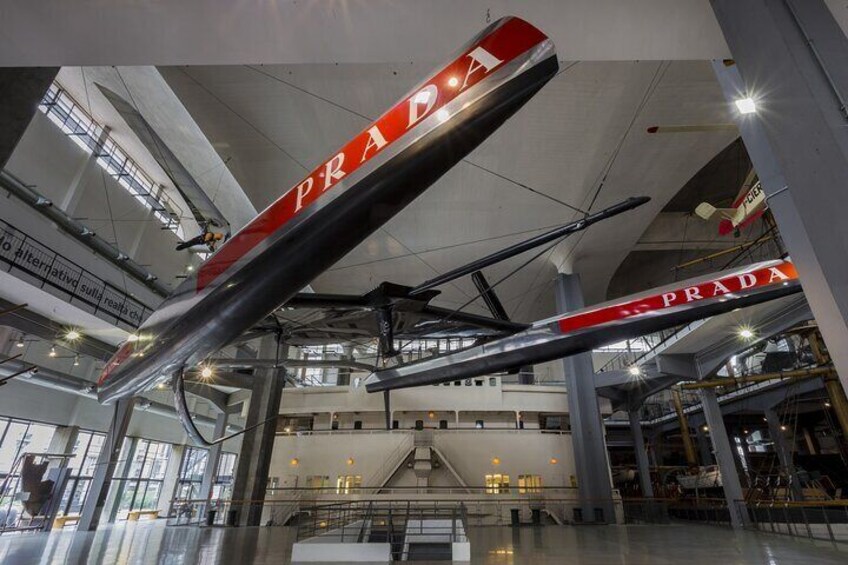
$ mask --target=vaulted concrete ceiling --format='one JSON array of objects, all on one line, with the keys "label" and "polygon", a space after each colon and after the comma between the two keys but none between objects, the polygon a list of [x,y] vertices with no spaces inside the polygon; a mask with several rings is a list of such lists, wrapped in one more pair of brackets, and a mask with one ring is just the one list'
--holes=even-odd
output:
[{"label": "vaulted concrete ceiling", "polygon": [[[649,135],[645,128],[658,124],[725,123],[731,119],[708,62],[561,62],[562,72],[501,129],[388,224],[313,283],[315,291],[363,293],[384,280],[413,285],[549,227],[580,217],[570,206],[588,209],[604,179],[592,211],[630,196],[649,195],[655,200],[642,208],[594,227],[539,257],[496,288],[510,315],[523,322],[549,315],[553,311],[552,282],[558,269],[581,272],[590,303],[605,298],[609,278],[658,212],[696,172],[736,137],[733,131],[701,132],[673,135]],[[402,95],[431,70],[431,65],[409,64],[159,67],[162,74],[223,158],[257,209],[266,206]],[[459,307],[477,294],[469,280],[446,286],[436,302],[447,307]],[[492,284],[532,257],[532,253],[487,270],[486,274]],[[464,310],[483,313],[483,306],[475,302]],[[442,46],[445,58],[460,40]]]}]

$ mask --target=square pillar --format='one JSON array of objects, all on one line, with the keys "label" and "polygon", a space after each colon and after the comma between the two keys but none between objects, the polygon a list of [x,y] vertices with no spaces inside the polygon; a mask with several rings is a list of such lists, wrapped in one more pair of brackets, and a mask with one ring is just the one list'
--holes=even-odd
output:
[{"label": "square pillar", "polygon": [[[233,486],[232,500],[255,501],[239,508],[239,524],[249,526],[260,526],[262,512],[262,502],[266,497],[267,481],[276,430],[276,417],[279,413],[282,391],[285,384],[285,367],[271,368],[256,369],[252,382],[251,394],[245,428],[264,423],[244,434]],[[268,336],[261,340],[259,358],[273,358],[277,350],[275,336]],[[280,351],[288,349],[281,346]]]},{"label": "square pillar", "polygon": [[641,489],[644,498],[653,498],[654,496],[650,473],[650,468],[647,451],[645,445],[638,409],[630,409],[628,413],[630,424],[631,434],[633,438]]},{"label": "square pillar", "polygon": [[127,429],[131,418],[135,399],[131,398],[117,401],[114,406],[113,417],[101,452],[96,467],[85,502],[81,511],[81,517],[77,527],[78,531],[87,531],[96,529],[106,504],[111,482],[118,464]]},{"label": "square pillar", "polygon": [[[565,377],[578,489],[584,521],[596,521],[615,522],[610,469],[604,431],[594,381],[594,370],[591,353],[582,353],[561,359]],[[556,280],[556,305],[559,313],[565,313],[582,308],[584,304],[579,275],[559,273]]]},{"label": "square pillar", "polygon": [[741,503],[744,499],[730,443],[718,401],[714,389],[705,388],[700,390],[700,395],[704,414],[710,430],[710,435],[716,460],[721,474],[722,482],[726,503],[729,511],[731,524],[734,529],[741,528],[748,523],[748,514],[746,509],[742,507]]}]

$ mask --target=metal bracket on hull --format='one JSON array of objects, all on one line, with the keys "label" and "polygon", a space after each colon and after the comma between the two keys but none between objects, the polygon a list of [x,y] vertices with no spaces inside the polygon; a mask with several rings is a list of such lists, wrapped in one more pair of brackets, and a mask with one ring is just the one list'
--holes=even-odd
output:
[{"label": "metal bracket on hull", "polygon": [[181,367],[176,373],[172,379],[172,388],[174,395],[174,405],[179,419],[189,437],[198,445],[209,447],[222,443],[268,423],[277,419],[278,415],[269,418],[235,433],[212,441],[207,441],[196,426],[191,416],[187,403],[184,384],[184,367]]}]

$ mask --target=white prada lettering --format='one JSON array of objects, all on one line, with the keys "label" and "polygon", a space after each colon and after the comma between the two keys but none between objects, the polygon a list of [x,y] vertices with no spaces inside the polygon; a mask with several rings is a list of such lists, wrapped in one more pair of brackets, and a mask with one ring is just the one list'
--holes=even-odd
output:
[{"label": "white prada lettering", "polygon": [[314,183],[312,177],[309,177],[297,186],[297,194],[296,201],[295,212],[298,212],[303,206],[303,200],[306,195],[311,191]]},{"label": "white prada lettering", "polygon": [[685,296],[686,298],[686,302],[690,302],[694,300],[699,300],[704,298],[700,295],[700,290],[696,287],[690,287],[684,289]]},{"label": "white prada lettering", "polygon": [[485,69],[486,74],[503,62],[481,47],[478,46],[467,55],[472,59],[460,90],[466,88],[469,79],[471,75],[481,69]]},{"label": "white prada lettering", "polygon": [[368,130],[369,138],[364,149],[361,162],[365,161],[369,149],[374,148],[377,150],[381,149],[387,143],[383,135],[376,124]]},{"label": "white prada lettering", "polygon": [[713,295],[718,295],[719,293],[724,294],[731,292],[722,282],[717,280],[718,281],[713,281],[714,286],[713,291]]},{"label": "white prada lettering", "polygon": [[[410,98],[409,103],[409,120],[407,129],[419,121],[431,111],[436,103],[438,96],[438,90],[435,85],[431,84],[423,88]],[[425,106],[423,112],[421,112],[421,106]]]},{"label": "white prada lettering", "polygon": [[753,287],[756,283],[756,278],[753,274],[747,273],[738,277],[740,284],[740,289],[745,289]]},{"label": "white prada lettering", "polygon": [[345,157],[344,153],[339,153],[326,163],[324,174],[324,190],[326,190],[332,185],[334,180],[337,181],[346,175],[341,169]]},{"label": "white prada lettering", "polygon": [[769,283],[770,283],[776,280],[788,280],[789,277],[781,271],[775,267],[770,267],[769,270],[770,274]]},{"label": "white prada lettering", "polygon": [[675,292],[671,292],[667,293],[664,293],[662,296],[664,307],[667,307],[671,305],[671,303],[677,300],[677,296]]}]

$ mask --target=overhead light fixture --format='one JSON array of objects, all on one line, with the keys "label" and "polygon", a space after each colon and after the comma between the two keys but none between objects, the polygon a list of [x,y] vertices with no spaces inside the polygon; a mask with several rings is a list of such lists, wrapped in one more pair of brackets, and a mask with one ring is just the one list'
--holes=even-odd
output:
[{"label": "overhead light fixture", "polygon": [[192,265],[187,265],[186,269],[188,273],[189,272],[193,272],[194,270],[194,266]]},{"label": "overhead light fixture", "polygon": [[290,465],[293,466],[297,466],[299,463],[299,459],[297,458],[292,458],[290,462]]},{"label": "overhead light fixture", "polygon": [[703,431],[705,432],[709,431],[709,427],[706,425],[705,424],[702,428]]},{"label": "overhead light fixture", "polygon": [[787,426],[785,425],[781,425],[780,428],[781,431],[785,431],[787,430]]},{"label": "overhead light fixture", "polygon": [[748,97],[735,100],[735,104],[738,110],[742,114],[748,114],[755,113],[757,109],[755,101],[751,97]]},{"label": "overhead light fixture", "polygon": [[355,460],[351,457],[350,456],[347,460],[347,464],[348,466],[352,466],[355,464]]},{"label": "overhead light fixture", "polygon": [[15,346],[18,348],[23,348],[25,345],[24,341],[21,339],[20,339],[16,342]]},{"label": "overhead light fixture", "polygon": [[501,461],[498,457],[494,457],[491,461],[492,465],[496,466],[500,465]]},{"label": "overhead light fixture", "polygon": [[827,401],[826,402],[825,400],[824,405],[826,408],[830,408],[831,407],[831,403]]},{"label": "overhead light fixture", "polygon": [[57,356],[57,354],[55,346],[52,346],[48,354],[48,356],[52,358]]},{"label": "overhead light fixture", "polygon": [[80,365],[79,356],[78,354],[74,356],[73,366],[78,366]]},{"label": "overhead light fixture", "polygon": [[743,429],[743,434],[748,435],[749,433],[749,432],[746,428],[744,431]]},{"label": "overhead light fixture", "polygon": [[459,82],[458,78],[454,76],[455,77],[450,77],[448,81],[448,86],[450,87],[454,87],[458,86]]},{"label": "overhead light fixture", "polygon": [[428,417],[431,419],[434,419],[435,417],[435,412],[431,411],[428,413]]},{"label": "overhead light fixture", "polygon": [[753,338],[755,334],[751,328],[743,327],[738,330],[738,334],[740,338],[747,340]]},{"label": "overhead light fixture", "polygon": [[129,335],[127,338],[127,342],[136,342],[139,340],[139,336],[136,334],[129,334]]},{"label": "overhead light fixture", "polygon": [[633,376],[638,376],[641,374],[641,370],[639,366],[635,365],[633,365],[628,368],[628,373]]},{"label": "overhead light fixture", "polygon": [[201,373],[201,377],[204,379],[208,379],[212,377],[213,376],[213,372],[211,368],[208,366],[206,366],[202,368]]},{"label": "overhead light fixture", "polygon": [[71,341],[75,341],[81,337],[81,335],[78,331],[74,330],[71,330],[67,332],[65,336],[67,340]]},{"label": "overhead light fixture", "polygon": [[551,465],[555,465],[558,463],[558,459],[554,457],[550,458],[549,462]]}]

